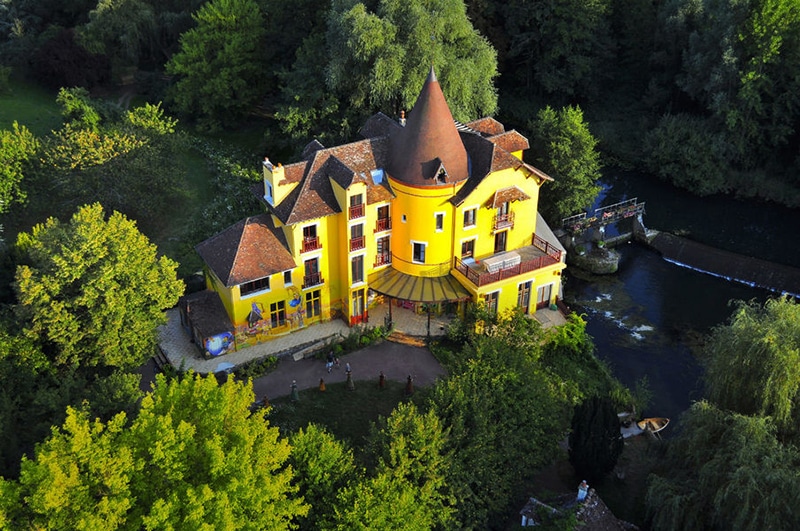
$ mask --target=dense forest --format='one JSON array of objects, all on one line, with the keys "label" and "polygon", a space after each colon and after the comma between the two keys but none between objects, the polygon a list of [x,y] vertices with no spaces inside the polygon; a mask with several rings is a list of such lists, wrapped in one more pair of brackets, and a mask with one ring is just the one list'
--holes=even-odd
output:
[{"label": "dense forest", "polygon": [[[409,528],[506,528],[535,472],[563,455],[558,445],[572,432],[574,469],[601,483],[619,457],[617,441],[600,448],[579,442],[595,440],[590,420],[646,400],[646,389],[625,390],[596,358],[582,319],[547,333],[519,315],[492,316],[476,310],[448,330],[447,340],[431,348],[451,375],[417,401],[402,401],[389,417],[377,420],[368,439],[354,444],[315,424],[289,429],[250,407],[254,398],[246,379],[218,386],[215,379],[177,373],[159,378],[152,393],[141,392],[137,369],[152,353],[157,327],[185,289],[184,279],[199,268],[193,245],[258,208],[248,191],[264,151],[291,159],[314,137],[327,145],[355,138],[365,118],[378,111],[394,117],[411,106],[432,64],[457,121],[491,115],[531,137],[530,161],[557,179],[542,195],[541,210],[551,222],[585,207],[596,194],[600,164],[640,169],[699,194],[727,193],[800,207],[800,6],[793,0],[370,0],[8,0],[0,3],[0,92],[12,93],[20,80],[49,87],[55,122],[44,132],[21,120],[0,133],[0,137],[0,292],[0,529]],[[800,318],[796,302],[782,298],[764,304],[738,303],[729,322],[714,328],[700,354],[707,373],[707,398],[687,411],[678,437],[658,449],[640,524],[658,529],[793,529],[797,527]],[[215,140],[241,130],[259,137],[243,154]],[[550,525],[561,530],[576,524],[569,516]]]},{"label": "dense forest", "polygon": [[526,132],[541,108],[581,107],[608,163],[645,170],[702,195],[725,192],[800,206],[800,56],[800,7],[790,0],[563,0],[558,2],[475,0],[274,1],[270,0],[157,1],[149,0],[19,0],[0,4],[0,27],[4,33],[0,64],[27,73],[55,88],[80,86],[91,89],[134,79],[152,102],[165,101],[168,111],[210,130],[235,127],[253,113],[275,119],[265,136],[270,149],[299,150],[314,136],[324,143],[353,138],[365,117],[377,111],[392,115],[410,107],[431,63],[435,66],[456,120],[467,121],[490,113]]}]

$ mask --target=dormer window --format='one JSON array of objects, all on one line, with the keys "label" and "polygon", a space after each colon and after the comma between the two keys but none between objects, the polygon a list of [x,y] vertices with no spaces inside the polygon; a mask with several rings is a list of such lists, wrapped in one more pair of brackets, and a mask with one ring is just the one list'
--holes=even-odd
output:
[{"label": "dormer window", "polygon": [[446,183],[447,176],[447,172],[442,165],[437,173],[436,178],[436,179],[438,183]]}]

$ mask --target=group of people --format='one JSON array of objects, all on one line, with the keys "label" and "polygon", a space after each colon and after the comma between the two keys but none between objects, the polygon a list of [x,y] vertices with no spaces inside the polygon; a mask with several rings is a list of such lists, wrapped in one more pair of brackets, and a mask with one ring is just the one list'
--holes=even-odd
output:
[{"label": "group of people", "polygon": [[[328,353],[327,358],[326,368],[328,373],[331,373],[333,368],[340,368],[339,358],[334,355],[333,351]],[[349,371],[349,362],[348,364],[348,373]]]}]

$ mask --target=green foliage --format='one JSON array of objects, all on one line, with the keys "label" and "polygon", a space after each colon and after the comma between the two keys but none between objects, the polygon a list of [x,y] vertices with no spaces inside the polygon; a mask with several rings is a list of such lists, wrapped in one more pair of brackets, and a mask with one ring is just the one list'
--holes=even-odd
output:
[{"label": "green foliage", "polygon": [[101,205],[95,204],[81,208],[66,225],[51,217],[45,224],[34,227],[31,233],[20,233],[17,245],[24,257],[24,264],[17,267],[16,287],[21,313],[28,329],[47,345],[54,363],[63,366],[90,366],[137,367],[150,356],[155,343],[156,326],[165,321],[163,310],[174,305],[183,291],[183,284],[175,276],[176,263],[163,256],[157,259],[156,248],[136,228],[135,223],[115,211],[106,221]]},{"label": "green foliage", "polygon": [[624,448],[624,444],[620,429],[620,424],[615,405],[609,398],[593,396],[576,406],[572,421],[572,430],[569,437],[569,459],[577,474],[585,478],[591,483],[600,481],[613,470]]},{"label": "green foliage", "polygon": [[23,460],[18,495],[28,503],[17,505],[12,517],[18,528],[28,526],[58,529],[193,529],[286,528],[294,518],[305,515],[308,508],[295,494],[298,489],[291,484],[292,472],[286,465],[290,451],[289,444],[278,436],[278,430],[248,410],[253,398],[243,384],[229,383],[219,386],[213,377],[192,377],[170,382],[159,376],[153,393],[143,398],[138,416],[130,421],[121,413],[107,423],[89,420],[85,413],[69,409],[64,427],[53,431],[52,438],[38,447],[34,460]]},{"label": "green foliage", "polygon": [[65,123],[76,129],[89,129],[93,131],[97,130],[100,124],[102,118],[100,113],[91,99],[88,91],[84,88],[60,88],[56,101],[61,107]]},{"label": "green foliage", "polygon": [[557,224],[563,218],[585,210],[592,204],[601,187],[597,184],[600,177],[600,163],[599,154],[596,150],[597,141],[592,135],[583,118],[583,113],[579,107],[568,106],[556,112],[549,106],[539,111],[536,120],[529,124],[533,137],[531,153],[534,164],[555,180],[546,184],[541,195],[540,212],[550,223]]},{"label": "green foliage", "polygon": [[0,131],[0,214],[7,212],[13,203],[21,203],[26,199],[26,193],[20,186],[30,162],[39,149],[39,142],[25,126],[20,126],[15,120],[10,131],[6,130]]},{"label": "green foliage", "polygon": [[373,432],[371,445],[377,460],[374,475],[344,489],[337,500],[335,528],[340,530],[361,529],[422,529],[445,528],[451,526],[453,512],[445,478],[450,465],[447,449],[447,434],[441,422],[433,412],[421,413],[414,404],[399,404],[388,419],[381,419]]},{"label": "green foliage", "polygon": [[[492,334],[477,336],[461,353],[462,362],[449,369],[450,378],[437,384],[432,395],[432,408],[449,430],[453,463],[447,478],[456,500],[457,520],[473,528],[483,528],[506,509],[508,502],[527,474],[549,463],[558,453],[558,442],[563,439],[568,427],[569,398],[559,380],[546,372],[537,362],[541,348],[535,334],[506,342],[501,320],[498,325],[485,329]],[[521,325],[515,321],[511,328]]]},{"label": "green foliage", "polygon": [[79,29],[79,41],[89,52],[109,55],[117,65],[135,65],[153,37],[156,25],[155,14],[146,0],[99,0],[95,8],[89,12],[89,21]]},{"label": "green foliage", "polygon": [[754,302],[737,302],[735,310],[728,323],[715,328],[709,338],[704,356],[709,398],[718,407],[747,415],[770,416],[782,432],[798,435],[797,425],[800,420],[800,410],[797,406],[800,401],[800,305],[788,297],[769,300],[762,306]]},{"label": "green foliage", "polygon": [[244,380],[258,378],[274,370],[277,366],[279,362],[277,357],[271,356],[254,360],[238,367],[235,372],[237,378]]},{"label": "green foliage", "polygon": [[[321,130],[336,138],[346,137],[371,114],[377,111],[397,115],[399,111],[412,107],[428,73],[428,65],[434,65],[450,109],[456,119],[466,121],[495,112],[498,98],[492,82],[497,75],[496,54],[488,42],[475,31],[466,15],[464,3],[459,0],[408,1],[390,0],[363,2],[344,0],[333,3],[328,15],[325,43],[319,37],[307,39],[300,50],[292,72],[284,76],[286,103],[279,115],[286,131],[301,137],[316,135]],[[324,49],[326,54],[320,66],[319,51]],[[324,78],[324,87],[318,82]]]},{"label": "green foliage", "polygon": [[10,78],[13,68],[9,66],[0,65],[0,94],[6,94],[11,92]]},{"label": "green foliage", "polygon": [[323,428],[314,424],[309,424],[305,429],[301,428],[290,436],[291,452],[289,461],[295,473],[295,479],[299,489],[299,493],[310,507],[307,518],[300,523],[302,528],[329,529],[333,527],[335,493],[339,492],[355,479],[357,473],[352,450],[333,436]]},{"label": "green foliage", "polygon": [[160,135],[170,134],[174,133],[178,120],[165,115],[160,102],[155,105],[146,102],[143,106],[134,108],[126,113],[126,118],[129,123],[135,127]]},{"label": "green foliage", "polygon": [[656,127],[649,132],[644,140],[648,169],[661,178],[699,195],[708,195],[729,190],[729,175],[732,170],[729,162],[732,155],[730,143],[726,134],[715,129],[709,121],[686,114],[664,115]]},{"label": "green foliage", "polygon": [[212,0],[201,7],[193,16],[197,25],[180,36],[181,49],[169,61],[166,66],[167,72],[178,77],[171,92],[175,106],[181,113],[199,118],[201,125],[213,129],[229,124],[245,115],[257,102],[262,93],[265,65],[261,51],[265,43],[266,35],[263,16],[255,0]]},{"label": "green foliage", "polygon": [[609,63],[612,57],[612,42],[610,36],[610,20],[611,2],[607,0],[563,0],[559,2],[529,2],[522,0],[505,1],[500,8],[510,43],[509,58],[515,66],[521,64],[523,68],[515,68],[513,72],[524,86],[553,97],[585,98],[597,95],[598,81],[602,81],[608,74],[603,71],[603,66]]},{"label": "green foliage", "polygon": [[663,465],[651,475],[646,501],[654,529],[677,530],[730,529],[763,529],[788,530],[796,528],[797,517],[795,508],[800,501],[797,467],[800,463],[800,455],[796,447],[779,443],[775,435],[775,427],[768,418],[746,416],[721,410],[706,402],[698,402],[684,416],[680,435],[670,443]]}]

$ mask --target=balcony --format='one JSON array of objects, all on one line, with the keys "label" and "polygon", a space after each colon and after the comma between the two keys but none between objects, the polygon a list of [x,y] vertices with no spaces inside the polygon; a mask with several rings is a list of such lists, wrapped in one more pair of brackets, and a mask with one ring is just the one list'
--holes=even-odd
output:
[{"label": "balcony", "polygon": [[374,232],[379,232],[386,231],[391,229],[391,218],[381,218],[376,221],[376,227]]},{"label": "balcony", "polygon": [[495,231],[507,228],[513,228],[514,224],[514,212],[508,212],[510,213],[499,215],[495,215],[493,223],[493,228]]},{"label": "balcony", "polygon": [[392,260],[391,259],[391,253],[386,253],[377,255],[375,260],[374,267],[376,267],[391,264]]},{"label": "balcony", "polygon": [[364,217],[365,213],[365,205],[363,203],[356,205],[349,207],[349,220],[357,219]]},{"label": "balcony", "polygon": [[474,285],[478,287],[511,278],[561,262],[561,251],[550,243],[534,234],[532,241],[532,245],[517,249],[510,253],[499,253],[488,258],[481,263],[467,263],[456,257],[454,268],[461,273]]},{"label": "balcony", "polygon": [[302,245],[302,253],[304,253],[320,249],[322,248],[318,235],[313,237],[304,237]]},{"label": "balcony", "polygon": [[319,273],[314,273],[303,276],[303,289],[305,289],[319,285],[324,283],[321,273],[317,272]]},{"label": "balcony", "polygon": [[365,247],[365,239],[364,235],[359,237],[351,238],[350,241],[350,252],[366,248]]}]

